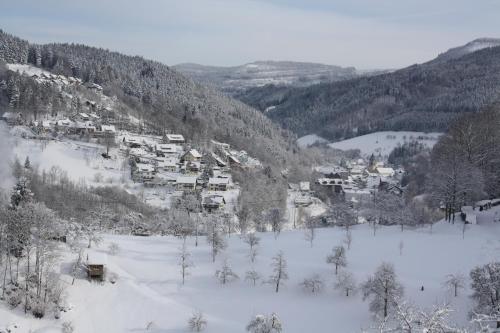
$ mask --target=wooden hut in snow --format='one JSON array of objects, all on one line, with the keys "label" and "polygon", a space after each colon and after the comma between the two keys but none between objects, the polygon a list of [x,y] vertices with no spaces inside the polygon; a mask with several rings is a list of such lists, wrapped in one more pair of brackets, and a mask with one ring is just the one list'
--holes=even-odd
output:
[{"label": "wooden hut in snow", "polygon": [[105,270],[107,263],[107,255],[103,253],[91,253],[87,255],[87,265],[86,263],[87,268],[88,278],[91,280],[96,279],[104,282]]}]

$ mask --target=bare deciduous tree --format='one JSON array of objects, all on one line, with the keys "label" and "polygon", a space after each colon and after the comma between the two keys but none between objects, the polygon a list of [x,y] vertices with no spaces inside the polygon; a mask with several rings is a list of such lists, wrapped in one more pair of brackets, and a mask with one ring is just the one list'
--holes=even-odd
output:
[{"label": "bare deciduous tree", "polygon": [[335,289],[341,290],[347,297],[355,291],[357,286],[356,281],[353,274],[350,272],[346,271],[342,271],[336,276],[336,281],[334,285]]},{"label": "bare deciduous tree", "polygon": [[333,253],[327,256],[326,261],[327,263],[332,264],[335,266],[335,275],[339,274],[338,273],[338,268],[347,266],[346,251],[344,247],[342,246],[335,246],[332,251]]},{"label": "bare deciduous tree", "polygon": [[465,287],[465,282],[466,280],[464,275],[460,273],[455,273],[457,274],[450,274],[446,276],[446,280],[443,283],[445,287],[453,291],[454,297],[458,297],[458,290],[460,289],[464,289]]},{"label": "bare deciduous tree", "polygon": [[320,292],[323,288],[324,283],[319,275],[320,274],[315,274],[309,278],[304,279],[300,284],[304,290],[310,291],[312,293],[316,293]]},{"label": "bare deciduous tree", "polygon": [[397,280],[393,265],[388,263],[382,263],[377,269],[373,276],[370,276],[368,280],[362,285],[363,295],[364,300],[371,297],[370,308],[371,311],[376,314],[382,314],[384,318],[388,316],[390,311],[394,308],[395,302],[398,299],[403,295],[403,287]]},{"label": "bare deciduous tree", "polygon": [[276,293],[278,293],[280,287],[284,281],[288,280],[287,262],[282,251],[279,251],[276,256],[272,258],[272,262],[271,266],[273,267],[273,274],[269,277],[268,282],[274,285]]}]

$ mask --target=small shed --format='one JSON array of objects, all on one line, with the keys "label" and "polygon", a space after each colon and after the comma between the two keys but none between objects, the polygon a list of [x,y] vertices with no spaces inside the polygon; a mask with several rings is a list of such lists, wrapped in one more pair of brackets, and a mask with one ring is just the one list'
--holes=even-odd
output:
[{"label": "small shed", "polygon": [[107,255],[103,253],[91,253],[87,255],[87,268],[88,278],[91,280],[95,279],[97,280],[104,281],[105,270],[107,262]]}]

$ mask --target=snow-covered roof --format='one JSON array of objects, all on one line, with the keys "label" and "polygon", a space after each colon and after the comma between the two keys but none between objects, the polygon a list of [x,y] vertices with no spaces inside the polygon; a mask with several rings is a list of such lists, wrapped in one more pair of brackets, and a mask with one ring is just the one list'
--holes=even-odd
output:
[{"label": "snow-covered roof", "polygon": [[163,161],[158,161],[158,167],[176,167],[177,165],[177,163],[175,161],[171,160],[161,160]]},{"label": "snow-covered roof", "polygon": [[87,264],[90,265],[106,265],[107,263],[107,255],[104,253],[92,252],[87,255],[88,259],[87,260]]},{"label": "snow-covered roof", "polygon": [[83,118],[89,118],[89,115],[85,113],[79,113],[78,115]]},{"label": "snow-covered roof", "polygon": [[303,191],[310,191],[310,182],[300,182],[299,185],[300,190]]},{"label": "snow-covered roof", "polygon": [[112,133],[116,132],[115,126],[113,125],[101,125],[101,131],[106,132],[114,132]]},{"label": "snow-covered roof", "polygon": [[95,129],[95,127],[93,123],[89,121],[85,122],[77,122],[79,121],[73,123],[72,127],[80,129]]},{"label": "snow-covered roof", "polygon": [[230,145],[227,143],[220,142],[215,140],[211,140],[212,144],[213,144],[220,147],[224,149],[230,149]]},{"label": "snow-covered roof", "polygon": [[144,156],[148,154],[149,153],[145,150],[141,148],[132,148],[129,150],[129,154],[133,156]]},{"label": "snow-covered roof", "polygon": [[308,204],[312,203],[312,201],[311,197],[307,196],[299,196],[294,199],[294,203],[299,204]]},{"label": "snow-covered roof", "polygon": [[235,163],[239,164],[241,163],[238,158],[235,157],[231,155],[229,155],[228,158]]},{"label": "snow-covered roof", "polygon": [[185,140],[183,136],[184,135],[176,134],[167,134],[166,136],[169,141],[177,141],[181,142],[180,141],[184,142]]},{"label": "snow-covered roof", "polygon": [[176,183],[179,184],[196,184],[197,180],[197,178],[192,176],[179,176],[178,178],[177,176]]},{"label": "snow-covered roof", "polygon": [[154,172],[154,167],[152,165],[143,163],[137,163],[136,165],[139,171],[144,172]]},{"label": "snow-covered roof", "polygon": [[208,184],[221,185],[225,185],[229,184],[229,179],[227,178],[218,178],[212,177],[214,178],[209,178]]},{"label": "snow-covered roof", "polygon": [[346,172],[348,171],[344,168],[340,166],[320,166],[315,168],[316,171],[325,175],[330,174],[341,173]]},{"label": "snow-covered roof", "polygon": [[203,204],[207,205],[208,204],[217,204],[219,205],[224,203],[225,201],[224,197],[220,195],[211,195],[209,196],[203,197],[202,202],[203,200]]},{"label": "snow-covered roof", "polygon": [[379,174],[386,176],[393,176],[395,173],[394,169],[389,167],[377,167],[376,170]]},{"label": "snow-covered roof", "polygon": [[176,153],[177,151],[177,146],[173,144],[157,144],[156,147],[156,149],[162,152],[167,153]]},{"label": "snow-covered roof", "polygon": [[192,156],[196,158],[200,158],[202,157],[201,153],[200,153],[195,149],[191,149],[189,152]]},{"label": "snow-covered roof", "polygon": [[57,123],[58,126],[72,126],[73,122],[71,120],[67,119],[62,119],[64,120],[58,120]]},{"label": "snow-covered roof", "polygon": [[2,118],[7,119],[14,119],[19,117],[19,113],[9,112],[4,112],[2,116]]},{"label": "snow-covered roof", "polygon": [[217,163],[223,166],[227,165],[226,164],[219,156],[214,153],[212,153],[212,157],[214,158]]}]

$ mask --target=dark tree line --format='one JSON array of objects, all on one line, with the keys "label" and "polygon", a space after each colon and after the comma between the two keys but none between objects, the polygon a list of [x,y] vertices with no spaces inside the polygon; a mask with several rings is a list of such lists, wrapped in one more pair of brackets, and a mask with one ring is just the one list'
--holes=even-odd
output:
[{"label": "dark tree line", "polygon": [[476,201],[482,199],[488,199],[500,196],[500,133],[498,129],[500,125],[500,117],[498,105],[482,112],[463,116],[453,124],[447,134],[442,137],[433,149],[431,156],[431,169],[426,183],[433,199],[434,204],[439,204],[444,207],[448,218],[452,219],[455,213],[464,205],[471,205]]}]

